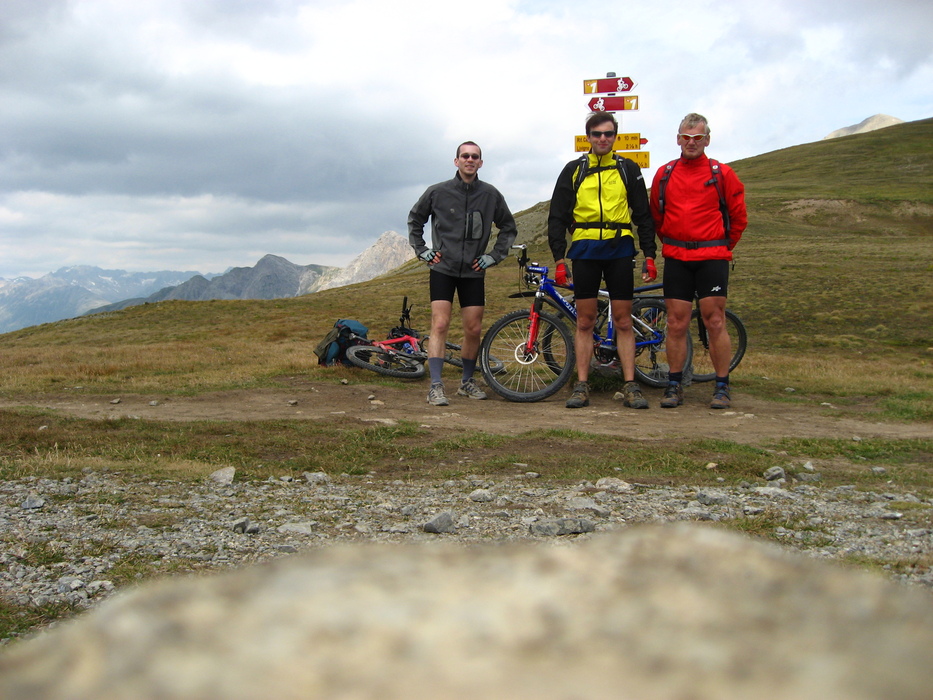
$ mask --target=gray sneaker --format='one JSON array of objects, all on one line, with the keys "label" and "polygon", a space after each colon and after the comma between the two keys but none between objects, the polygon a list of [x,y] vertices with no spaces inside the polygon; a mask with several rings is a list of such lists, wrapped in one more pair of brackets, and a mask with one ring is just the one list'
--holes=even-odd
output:
[{"label": "gray sneaker", "polygon": [[570,397],[566,403],[566,408],[579,408],[589,406],[589,401],[588,397],[589,393],[589,387],[587,382],[581,381],[582,382],[577,382]]},{"label": "gray sneaker", "polygon": [[648,409],[648,402],[643,395],[637,382],[632,381],[626,383],[623,388],[623,405],[630,408],[637,409]]},{"label": "gray sneaker", "polygon": [[439,382],[431,384],[427,398],[428,403],[435,406],[446,406],[450,404],[445,394],[444,385]]},{"label": "gray sneaker", "polygon": [[471,377],[461,383],[461,385],[457,392],[458,396],[466,396],[472,399],[482,400],[487,398],[487,394],[480,389],[474,378]]}]

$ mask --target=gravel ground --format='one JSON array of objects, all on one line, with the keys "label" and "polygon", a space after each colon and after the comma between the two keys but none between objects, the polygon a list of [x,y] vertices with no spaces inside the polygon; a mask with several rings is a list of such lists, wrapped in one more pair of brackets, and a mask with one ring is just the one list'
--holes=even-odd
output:
[{"label": "gravel ground", "polygon": [[238,483],[230,467],[199,483],[145,479],[126,473],[87,472],[80,478],[15,480],[0,482],[0,597],[23,606],[63,602],[91,608],[126,584],[156,574],[228,569],[342,541],[429,542],[456,540],[465,543],[527,540],[539,542],[623,528],[631,524],[690,520],[759,522],[781,542],[817,558],[880,562],[890,579],[933,588],[933,550],[932,503],[911,493],[876,493],[845,486],[824,488],[813,466],[792,478],[776,467],[756,483],[730,487],[665,487],[626,483],[614,477],[569,485],[544,484],[526,465],[516,464],[516,475],[494,480],[471,478],[439,482],[370,480],[366,477],[306,473],[302,479],[284,477],[257,483]]}]

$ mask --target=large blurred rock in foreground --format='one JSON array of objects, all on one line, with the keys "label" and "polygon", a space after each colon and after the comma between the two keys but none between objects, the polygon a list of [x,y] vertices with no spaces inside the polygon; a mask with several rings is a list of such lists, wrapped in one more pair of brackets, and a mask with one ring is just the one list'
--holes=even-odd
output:
[{"label": "large blurred rock in foreground", "polygon": [[904,588],[880,578],[822,563],[710,527],[679,525],[640,528],[575,543],[474,548],[439,546],[339,546],[263,567],[216,577],[163,581],[111,601],[81,619],[6,650],[0,659],[0,697],[9,700],[45,698],[329,698],[507,698],[511,699],[676,698],[820,698],[930,698],[933,687],[933,600],[927,591]]}]

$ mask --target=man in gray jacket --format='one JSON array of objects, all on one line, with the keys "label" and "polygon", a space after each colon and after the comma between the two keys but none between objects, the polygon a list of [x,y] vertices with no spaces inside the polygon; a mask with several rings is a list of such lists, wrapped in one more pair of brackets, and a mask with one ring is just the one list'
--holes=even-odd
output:
[{"label": "man in gray jacket", "polygon": [[[481,149],[472,140],[459,145],[454,161],[457,171],[453,179],[429,187],[411,210],[408,220],[409,242],[417,256],[430,267],[431,330],[428,350],[431,385],[427,399],[428,403],[438,406],[449,405],[441,376],[455,290],[460,304],[464,338],[462,346],[463,373],[458,395],[480,400],[487,397],[473,379],[479,350],[485,301],[485,270],[505,259],[517,233],[514,219],[503,197],[495,187],[479,180],[477,172],[483,163]],[[493,250],[487,252],[493,224],[499,229]],[[424,242],[424,227],[430,217],[432,223],[430,244]]]}]

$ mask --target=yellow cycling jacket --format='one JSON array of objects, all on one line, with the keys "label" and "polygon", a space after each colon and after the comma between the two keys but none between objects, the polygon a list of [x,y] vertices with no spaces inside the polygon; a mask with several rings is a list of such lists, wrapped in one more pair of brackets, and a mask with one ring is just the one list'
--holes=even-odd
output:
[{"label": "yellow cycling jacket", "polygon": [[608,240],[618,237],[633,236],[633,222],[638,228],[639,246],[647,257],[654,257],[656,252],[654,223],[649,210],[647,193],[641,170],[634,161],[609,154],[601,157],[589,152],[584,158],[579,158],[567,164],[559,176],[551,202],[548,223],[549,244],[556,261],[562,259],[566,251],[566,234],[570,232],[572,241],[589,240]]}]

